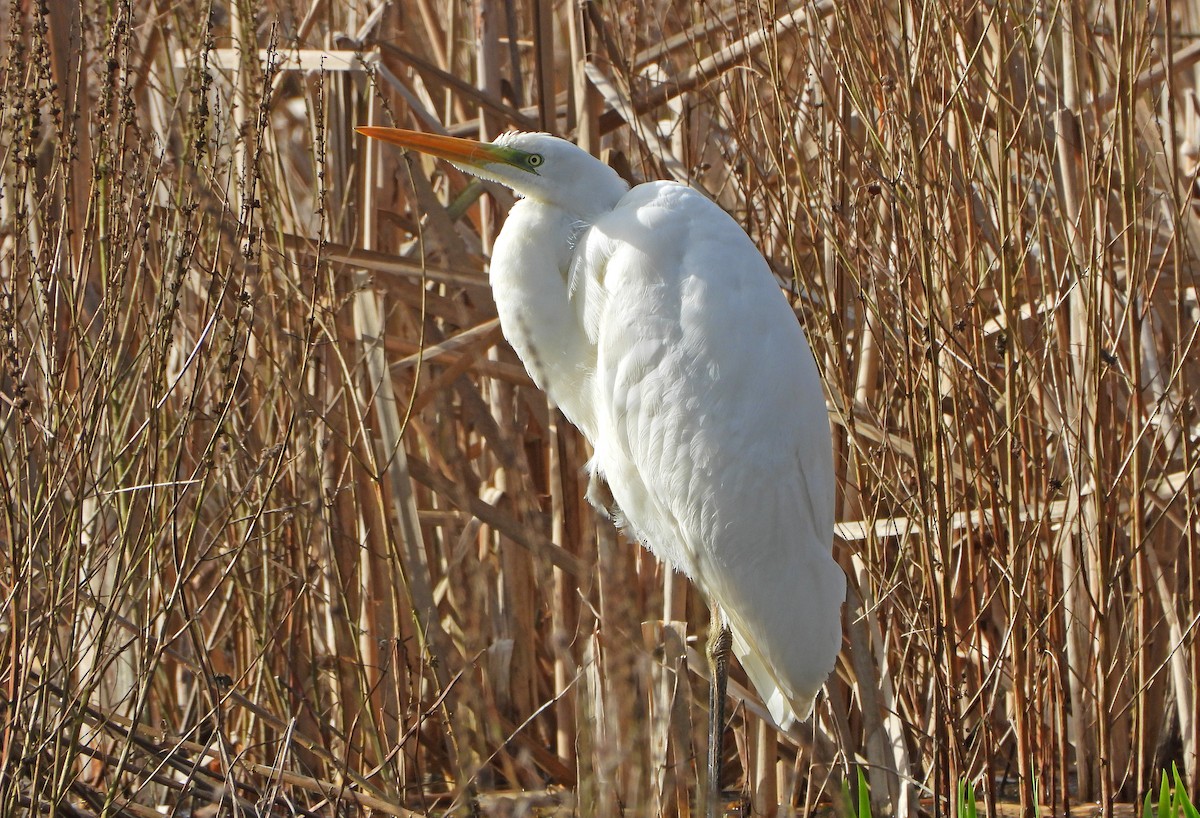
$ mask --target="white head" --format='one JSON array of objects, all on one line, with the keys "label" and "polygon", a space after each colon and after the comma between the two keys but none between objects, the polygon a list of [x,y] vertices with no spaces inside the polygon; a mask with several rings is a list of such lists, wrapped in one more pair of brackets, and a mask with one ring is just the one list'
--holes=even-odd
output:
[{"label": "white head", "polygon": [[448,160],[467,173],[505,185],[524,197],[554,205],[582,220],[590,221],[600,214],[612,209],[629,187],[614,170],[570,142],[544,133],[509,132],[501,134],[492,144],[397,129],[371,127],[358,129],[360,133]]}]

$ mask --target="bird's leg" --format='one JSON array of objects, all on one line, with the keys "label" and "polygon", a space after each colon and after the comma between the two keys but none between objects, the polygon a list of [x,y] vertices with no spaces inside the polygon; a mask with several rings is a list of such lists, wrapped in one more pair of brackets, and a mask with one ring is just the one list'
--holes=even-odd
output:
[{"label": "bird's leg", "polygon": [[709,724],[708,739],[708,769],[706,818],[722,818],[722,811],[719,806],[720,796],[719,778],[721,770],[724,720],[724,707],[726,695],[728,654],[732,639],[731,631],[724,622],[718,607],[714,603],[711,608],[712,615],[707,650],[710,669]]}]

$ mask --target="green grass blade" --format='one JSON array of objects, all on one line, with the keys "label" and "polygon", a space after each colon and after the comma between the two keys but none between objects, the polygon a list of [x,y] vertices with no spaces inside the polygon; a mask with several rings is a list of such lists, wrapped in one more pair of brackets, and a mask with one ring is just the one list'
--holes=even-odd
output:
[{"label": "green grass blade", "polygon": [[858,767],[858,818],[871,818],[871,810],[869,794],[869,788],[862,767]]},{"label": "green grass blade", "polygon": [[968,780],[964,778],[959,780],[958,784],[957,801],[957,814],[962,818],[977,818],[977,806],[974,786],[967,781]]},{"label": "green grass blade", "polygon": [[[1176,764],[1172,762],[1172,774],[1174,786],[1174,798],[1171,812],[1173,816],[1182,811],[1184,818],[1200,818],[1200,813],[1190,800]],[[1164,781],[1166,776],[1164,771]]]}]

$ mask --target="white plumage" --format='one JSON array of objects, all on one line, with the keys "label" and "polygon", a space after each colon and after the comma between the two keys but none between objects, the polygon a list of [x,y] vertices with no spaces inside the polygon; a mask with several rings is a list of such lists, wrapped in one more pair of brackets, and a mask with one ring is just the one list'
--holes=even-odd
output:
[{"label": "white plumage", "polygon": [[832,558],[834,491],[830,435],[821,382],[802,330],[757,248],[734,220],[701,193],[672,182],[652,182],[629,189],[615,172],[571,143],[543,134],[506,134],[491,145],[435,137],[399,138],[377,135],[449,159],[468,172],[505,184],[525,197],[513,207],[493,249],[490,278],[504,333],[532,376],[595,446],[590,470],[608,483],[626,529],[661,559],[685,574],[720,607],[733,632],[734,650],[775,720],[783,728],[806,716],[840,649],[845,577]]}]

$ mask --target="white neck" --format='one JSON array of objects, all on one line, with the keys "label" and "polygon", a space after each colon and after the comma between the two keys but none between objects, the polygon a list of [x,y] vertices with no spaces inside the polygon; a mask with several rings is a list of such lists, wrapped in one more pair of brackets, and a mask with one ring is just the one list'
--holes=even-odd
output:
[{"label": "white neck", "polygon": [[578,223],[577,217],[549,204],[527,199],[518,202],[511,210],[493,248],[490,281],[505,337],[515,350],[533,379],[589,438],[596,431],[589,396],[595,365],[595,350],[583,330],[569,298],[568,277],[573,253],[572,234]]}]

